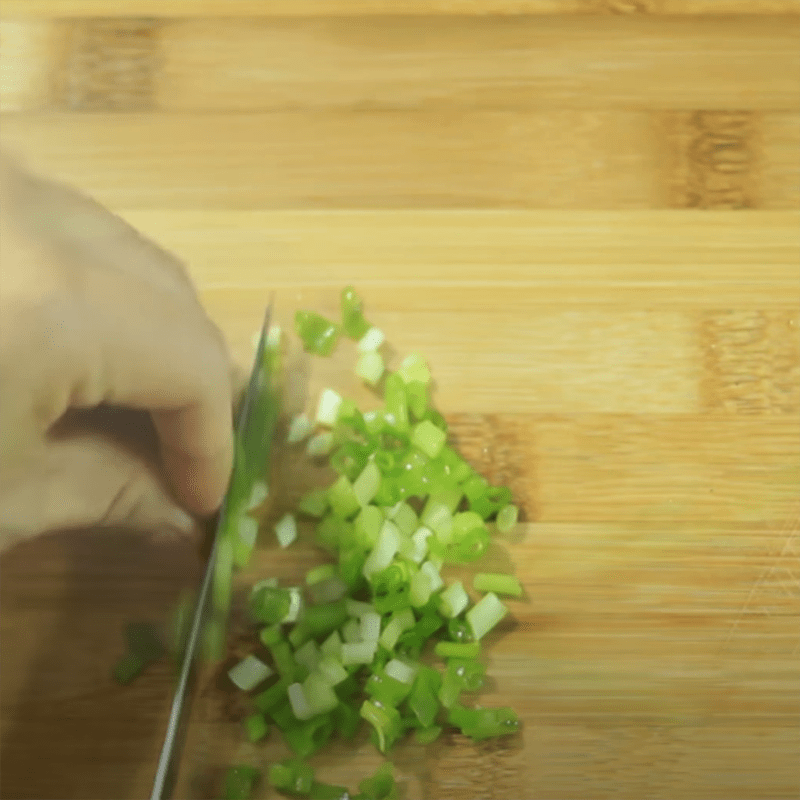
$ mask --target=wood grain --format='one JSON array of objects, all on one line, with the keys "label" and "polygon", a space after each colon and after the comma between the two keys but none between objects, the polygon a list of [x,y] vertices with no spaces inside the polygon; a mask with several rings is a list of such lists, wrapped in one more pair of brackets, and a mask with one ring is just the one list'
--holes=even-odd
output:
[{"label": "wood grain", "polygon": [[53,0],[4,0],[3,13],[5,17],[120,17],[139,16],[162,17],[280,17],[428,15],[432,14],[493,16],[500,15],[604,15],[608,14],[703,15],[727,16],[732,14],[752,16],[796,14],[800,11],[800,0],[394,0],[390,2],[383,0],[292,0],[179,0]]},{"label": "wood grain", "polygon": [[[491,680],[480,700],[517,707],[525,727],[518,737],[477,746],[451,733],[430,748],[404,744],[394,760],[409,800],[643,800],[783,800],[800,795],[800,171],[799,0],[5,0],[0,6],[0,131],[35,167],[84,189],[183,259],[239,364],[247,366],[267,295],[276,289],[278,321],[288,330],[297,307],[337,314],[339,288],[353,282],[391,342],[390,364],[415,348],[429,356],[454,443],[488,479],[510,485],[523,513],[517,531],[495,540],[483,567],[515,572],[526,592],[486,648]],[[165,618],[181,588],[196,582],[201,564],[191,546],[118,531],[78,531],[44,537],[7,553],[0,564],[0,796],[10,799],[124,800],[148,796],[174,683],[166,664],[122,690],[109,677],[128,620]],[[286,751],[278,736],[255,748],[241,743],[242,705],[215,674],[207,674],[194,706],[180,797],[214,797],[220,770],[239,758],[263,766]],[[299,544],[279,553],[270,530],[273,519],[323,476],[298,453],[281,450],[277,501],[262,521],[262,547],[239,583],[269,574],[294,583],[321,558],[304,523]],[[345,343],[335,358],[312,365],[295,350],[287,362],[287,410],[296,411],[332,384],[368,405],[376,400],[352,375],[353,345]],[[315,758],[321,778],[352,785],[379,761],[367,741]]]},{"label": "wood grain", "polygon": [[622,16],[570,20],[562,17],[532,18],[440,18],[376,19],[367,28],[358,19],[189,22],[166,26],[160,35],[163,63],[156,92],[158,106],[166,110],[292,110],[300,108],[417,109],[423,108],[536,109],[547,107],[622,109],[725,109],[743,106],[752,109],[799,108],[800,104],[798,42],[800,27],[793,18],[655,19]]}]

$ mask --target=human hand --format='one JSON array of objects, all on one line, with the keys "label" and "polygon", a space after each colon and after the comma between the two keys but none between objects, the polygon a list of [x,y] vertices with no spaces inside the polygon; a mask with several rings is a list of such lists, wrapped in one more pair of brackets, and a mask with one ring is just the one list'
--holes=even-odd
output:
[{"label": "human hand", "polygon": [[0,153],[0,549],[45,531],[75,527],[124,525],[154,531],[193,532],[194,518],[212,513],[221,502],[232,468],[232,416],[234,371],[222,336],[206,315],[182,265],[109,212],[70,189],[28,174],[6,155]]}]

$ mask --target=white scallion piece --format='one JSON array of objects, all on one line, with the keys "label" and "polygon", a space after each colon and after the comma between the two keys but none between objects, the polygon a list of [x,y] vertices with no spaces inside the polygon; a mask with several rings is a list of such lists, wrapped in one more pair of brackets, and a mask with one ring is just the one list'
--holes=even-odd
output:
[{"label": "white scallion piece", "polygon": [[316,419],[319,424],[331,427],[335,424],[342,401],[341,395],[333,389],[327,388],[322,392],[320,397],[316,417]]},{"label": "white scallion piece", "polygon": [[314,716],[314,712],[309,703],[305,695],[302,684],[298,683],[293,683],[288,688],[287,692],[293,712],[296,718],[304,722]]},{"label": "white scallion piece", "polygon": [[261,506],[268,496],[268,488],[266,483],[261,480],[256,480],[253,485],[247,507],[246,511],[251,511]]},{"label": "white scallion piece", "polygon": [[386,520],[381,529],[375,546],[365,561],[362,571],[364,576],[368,578],[373,574],[388,567],[398,550],[399,544],[399,531],[392,521]]},{"label": "white scallion piece", "polygon": [[345,604],[347,613],[349,617],[354,617],[359,618],[365,615],[365,614],[374,612],[374,607],[369,603],[358,601],[348,597]]},{"label": "white scallion piece", "polygon": [[466,619],[472,630],[475,641],[479,640],[499,623],[509,611],[495,593],[489,593],[479,600],[465,615]]},{"label": "white scallion piece", "polygon": [[273,674],[273,670],[254,655],[249,655],[229,670],[228,675],[233,684],[243,691],[249,691],[253,689]]},{"label": "white scallion piece", "polygon": [[412,546],[407,556],[417,564],[421,564],[428,552],[428,546],[427,541],[429,537],[433,535],[432,531],[425,527],[420,527],[412,534],[411,539]]},{"label": "white scallion piece", "polygon": [[370,386],[375,387],[378,383],[383,375],[385,368],[384,360],[379,352],[374,351],[362,352],[359,357],[354,370],[357,377],[361,379]]},{"label": "white scallion piece", "polygon": [[428,560],[422,564],[418,572],[411,577],[410,586],[410,597],[411,605],[415,607],[420,607],[425,605],[428,601],[433,593],[443,586],[443,581],[439,573],[439,569],[432,561]]},{"label": "white scallion piece", "polygon": [[267,348],[275,350],[280,346],[282,335],[282,330],[280,325],[276,324],[272,324],[268,330],[265,345]]},{"label": "white scallion piece", "polygon": [[287,435],[287,443],[292,444],[300,442],[307,438],[312,433],[314,425],[306,413],[302,413],[292,418]]},{"label": "white scallion piece", "polygon": [[337,658],[332,655],[325,655],[320,659],[316,669],[325,680],[332,686],[336,686],[347,678],[348,674]]},{"label": "white scallion piece", "polygon": [[308,440],[306,447],[306,453],[311,457],[322,457],[328,455],[331,451],[333,447],[334,441],[332,432],[328,431],[324,431],[313,436]]},{"label": "white scallion piece", "polygon": [[285,549],[297,539],[297,527],[295,518],[293,514],[287,512],[275,525],[275,533],[280,546]]},{"label": "white scallion piece", "polygon": [[459,615],[469,604],[469,597],[463,586],[462,581],[455,581],[442,592],[440,596],[440,609],[442,614],[447,617],[453,618]]},{"label": "white scallion piece", "polygon": [[357,643],[361,641],[361,628],[358,620],[354,619],[350,619],[342,626],[341,631],[343,641],[343,645],[348,644]]},{"label": "white scallion piece", "polygon": [[320,649],[313,639],[308,641],[297,649],[294,654],[295,661],[304,666],[311,672],[316,668],[322,656]]},{"label": "white scallion piece", "polygon": [[377,642],[380,636],[381,619],[381,615],[374,611],[372,611],[367,614],[363,615],[360,620],[360,630],[362,642]]},{"label": "white scallion piece", "polygon": [[397,372],[405,383],[417,381],[426,384],[430,383],[431,377],[430,371],[426,361],[420,354],[412,353],[403,360],[398,369]]},{"label": "white scallion piece", "polygon": [[246,514],[239,517],[238,524],[238,532],[239,538],[248,548],[252,548],[255,544],[259,526],[258,520]]},{"label": "white scallion piece", "polygon": [[387,675],[404,684],[408,684],[412,683],[418,671],[405,663],[397,659],[391,659],[386,665],[384,670]]},{"label": "white scallion piece", "polygon": [[291,587],[287,590],[290,592],[290,605],[289,610],[283,622],[286,623],[293,623],[297,621],[303,606],[303,598],[301,589],[297,587]]},{"label": "white scallion piece", "polygon": [[357,344],[357,348],[361,353],[377,351],[385,340],[385,334],[379,329],[371,326]]},{"label": "white scallion piece", "polygon": [[362,507],[368,505],[376,495],[380,486],[381,476],[379,468],[373,461],[369,461],[353,483],[353,491]]},{"label": "white scallion piece", "polygon": [[345,642],[342,646],[341,663],[345,666],[356,664],[366,664],[371,662],[377,649],[378,642],[377,640],[368,642],[355,642],[351,643]]},{"label": "white scallion piece", "polygon": [[413,612],[409,607],[395,613],[387,624],[379,640],[380,644],[388,650],[393,650],[399,638],[403,632],[414,626],[416,620]]},{"label": "white scallion piece", "polygon": [[314,715],[330,712],[338,705],[338,699],[329,682],[321,675],[317,672],[312,672],[303,683],[303,693]]}]

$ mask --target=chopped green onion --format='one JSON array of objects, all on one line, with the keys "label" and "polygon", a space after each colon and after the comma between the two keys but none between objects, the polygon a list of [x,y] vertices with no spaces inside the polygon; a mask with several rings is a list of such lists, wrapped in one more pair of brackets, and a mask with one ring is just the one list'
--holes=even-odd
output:
[{"label": "chopped green onion", "polygon": [[457,616],[466,608],[469,603],[469,598],[465,590],[461,581],[455,581],[441,593],[439,599],[441,611],[444,616],[452,618]]},{"label": "chopped green onion", "polygon": [[343,642],[349,644],[356,643],[361,641],[361,630],[359,621],[355,619],[351,619],[341,627]]},{"label": "chopped green onion", "polygon": [[306,585],[311,586],[327,579],[335,576],[336,572],[335,568],[332,564],[326,563],[313,568],[306,573]]},{"label": "chopped green onion", "polygon": [[314,779],[313,769],[305,762],[294,759],[288,759],[272,765],[269,770],[269,782],[276,789],[293,794],[307,796],[311,789]]},{"label": "chopped green onion", "polygon": [[342,475],[328,488],[328,498],[332,513],[337,517],[341,519],[346,519],[353,516],[360,509],[361,505],[354,491],[353,486],[346,476]]},{"label": "chopped green onion", "polygon": [[416,741],[420,744],[429,744],[438,739],[442,731],[441,726],[433,726],[426,728],[421,728],[416,730],[415,735]]},{"label": "chopped green onion", "polygon": [[408,706],[424,728],[430,727],[433,723],[439,710],[438,692],[442,684],[442,676],[436,670],[423,666],[417,673],[408,701]]},{"label": "chopped green onion", "polygon": [[411,535],[418,528],[418,519],[414,510],[409,504],[404,501],[400,501],[390,509],[387,515],[389,519],[391,519],[401,532]]},{"label": "chopped green onion", "polygon": [[313,672],[303,681],[303,693],[314,715],[322,714],[330,712],[336,707],[339,701],[331,685],[325,677],[319,673]]},{"label": "chopped green onion", "polygon": [[249,655],[229,670],[228,676],[233,684],[243,691],[249,691],[253,689],[273,674],[273,670],[254,655]]},{"label": "chopped green onion", "polygon": [[334,442],[333,432],[326,431],[318,434],[310,438],[306,447],[307,454],[311,457],[322,457],[328,455],[333,448]]},{"label": "chopped green onion", "polygon": [[379,352],[375,351],[368,351],[361,353],[355,367],[355,375],[374,388],[379,382],[385,371],[385,366],[383,358]]},{"label": "chopped green onion", "polygon": [[320,397],[316,416],[316,420],[318,424],[329,426],[335,425],[342,402],[342,398],[340,394],[332,389],[326,388],[322,393]]},{"label": "chopped green onion", "polygon": [[360,352],[368,352],[377,351],[385,341],[385,336],[382,330],[375,327],[370,327],[363,336],[359,339],[357,347]]},{"label": "chopped green onion", "polygon": [[252,589],[249,600],[249,613],[254,621],[269,625],[285,622],[289,613],[291,604],[291,596],[289,590],[262,585]]},{"label": "chopped green onion", "polygon": [[414,562],[420,564],[424,559],[428,552],[428,548],[427,539],[434,534],[429,528],[423,527],[418,527],[411,536],[411,547],[404,555]]},{"label": "chopped green onion", "polygon": [[308,796],[311,800],[351,800],[351,796],[346,787],[314,781],[311,786]]},{"label": "chopped green onion", "polygon": [[365,506],[370,503],[377,493],[381,479],[381,473],[374,461],[369,461],[356,479],[353,484],[353,491],[360,505]]},{"label": "chopped green onion", "polygon": [[431,376],[429,368],[426,362],[420,354],[412,353],[404,359],[396,373],[402,378],[405,383],[409,383],[417,381],[424,384],[428,384],[431,380]]},{"label": "chopped green onion", "polygon": [[385,383],[384,398],[387,422],[397,431],[402,432],[407,431],[409,426],[407,397],[402,379],[395,373],[388,376]]},{"label": "chopped green onion", "polygon": [[249,498],[245,509],[249,512],[254,510],[261,506],[268,496],[268,488],[266,484],[263,480],[255,480],[253,484]]},{"label": "chopped green onion", "polygon": [[269,730],[269,726],[263,715],[258,713],[254,713],[245,718],[243,723],[248,740],[253,743],[257,742],[265,738]]},{"label": "chopped green onion", "polygon": [[353,287],[349,286],[342,290],[341,299],[342,329],[349,337],[356,340],[362,339],[370,329],[370,325],[363,316],[363,304]]},{"label": "chopped green onion", "polygon": [[435,655],[444,658],[460,658],[465,659],[476,658],[480,652],[480,642],[456,642],[440,641],[435,644],[434,651]]},{"label": "chopped green onion", "polygon": [[377,640],[365,642],[346,642],[342,644],[341,657],[341,663],[345,666],[357,664],[367,664],[371,662],[377,649]]},{"label": "chopped green onion", "polygon": [[412,606],[417,607],[424,606],[429,600],[432,594],[442,588],[444,584],[438,569],[432,561],[428,560],[421,565],[419,571],[411,577],[410,586],[410,601]]},{"label": "chopped green onion", "polygon": [[303,599],[301,591],[298,587],[291,587],[288,589],[290,602],[288,611],[283,621],[289,623],[296,622],[303,607]]},{"label": "chopped green onion", "polygon": [[418,669],[404,662],[397,659],[391,659],[386,665],[384,669],[387,675],[404,684],[411,684],[416,676]]},{"label": "chopped green onion", "polygon": [[495,594],[491,592],[485,596],[465,614],[466,618],[471,627],[475,639],[479,640],[499,623],[507,613],[508,610]]},{"label": "chopped green onion", "polygon": [[115,681],[122,685],[126,685],[132,682],[150,663],[140,654],[132,652],[126,652],[120,659],[115,666],[112,674]]},{"label": "chopped green onion", "polygon": [[448,716],[448,721],[457,727],[466,735],[477,741],[500,736],[513,734],[519,730],[519,720],[515,712],[509,708],[477,709],[468,709],[456,704],[451,710]]},{"label": "chopped green onion", "polygon": [[298,311],[295,315],[295,328],[306,352],[326,357],[331,355],[339,339],[340,331],[338,326],[316,313],[307,311]]},{"label": "chopped green onion", "polygon": [[335,686],[341,683],[347,678],[348,674],[336,657],[332,655],[324,655],[319,661],[317,668],[318,672],[328,681],[331,686]]},{"label": "chopped green onion", "polygon": [[286,513],[275,525],[274,529],[279,544],[282,548],[286,548],[297,539],[297,529],[295,517],[290,513]]},{"label": "chopped green onion", "polygon": [[314,640],[309,640],[296,650],[294,654],[294,658],[296,662],[304,666],[311,672],[316,668],[322,656],[318,646]]},{"label": "chopped green onion", "polygon": [[385,706],[375,701],[365,700],[361,707],[360,715],[373,726],[377,739],[378,748],[382,753],[386,753],[388,749],[400,735],[402,731],[401,719],[398,711],[394,708]]},{"label": "chopped green onion", "polygon": [[503,574],[489,573],[479,573],[474,576],[473,585],[476,591],[510,595],[516,597],[522,597],[523,591],[520,582],[513,576]]},{"label": "chopped green onion", "polygon": [[321,714],[301,724],[288,727],[282,731],[285,741],[290,748],[299,758],[308,758],[324,746],[331,737],[334,729],[331,714]]},{"label": "chopped green onion", "polygon": [[253,704],[255,708],[263,713],[268,713],[279,703],[287,697],[287,689],[290,683],[288,679],[282,677],[279,681],[253,698]]},{"label": "chopped green onion", "polygon": [[276,350],[280,347],[282,336],[282,327],[278,324],[272,324],[269,329],[265,341],[265,349]]},{"label": "chopped green onion", "polygon": [[238,765],[228,769],[225,776],[222,793],[223,800],[249,800],[256,784],[260,777],[260,772],[256,769],[248,765]]},{"label": "chopped green onion", "polygon": [[288,686],[287,693],[293,712],[298,719],[302,721],[309,720],[315,713],[307,699],[302,684],[298,682],[296,682]]},{"label": "chopped green onion", "polygon": [[517,523],[519,511],[515,505],[509,504],[498,511],[496,519],[496,523],[498,531],[505,533],[513,529]]},{"label": "chopped green onion", "polygon": [[436,458],[440,453],[446,441],[446,436],[445,432],[436,427],[433,423],[428,420],[423,420],[413,427],[411,439],[413,444],[422,452],[430,458]]},{"label": "chopped green onion", "polygon": [[434,531],[439,541],[443,544],[447,544],[451,541],[453,520],[452,513],[446,502],[431,496],[422,513],[421,520],[424,525]]},{"label": "chopped green onion", "polygon": [[384,762],[376,771],[372,776],[361,781],[358,788],[363,795],[370,800],[387,800],[392,793],[395,787],[395,783],[393,775],[393,766],[391,762]]},{"label": "chopped green onion", "polygon": [[359,618],[374,611],[372,604],[355,600],[352,598],[347,598],[345,604],[348,616]]},{"label": "chopped green onion", "polygon": [[384,523],[384,515],[380,508],[372,505],[367,505],[362,508],[355,520],[355,532],[361,545],[365,548],[373,548],[377,543],[379,535]]},{"label": "chopped green onion", "polygon": [[387,519],[381,529],[375,546],[365,561],[362,571],[365,577],[369,578],[374,573],[385,569],[391,562],[398,550],[399,544],[399,532],[396,525]]},{"label": "chopped green onion", "polygon": [[329,656],[338,660],[341,656],[342,639],[338,631],[333,631],[323,643],[320,648],[323,656]]},{"label": "chopped green onion", "polygon": [[292,444],[299,443],[308,437],[313,431],[313,424],[306,413],[302,413],[292,418],[290,422],[287,438],[287,443]]},{"label": "chopped green onion", "polygon": [[329,506],[327,494],[326,490],[320,489],[316,489],[310,491],[301,498],[298,508],[302,512],[310,516],[319,517],[323,516]]},{"label": "chopped green onion", "polygon": [[364,642],[377,642],[380,636],[381,618],[380,614],[370,610],[360,618],[360,626],[361,640]]},{"label": "chopped green onion", "polygon": [[406,630],[414,626],[415,621],[413,613],[409,607],[395,613],[384,629],[379,640],[380,645],[390,651],[393,650],[401,634]]},{"label": "chopped green onion", "polygon": [[336,602],[344,598],[348,591],[348,585],[337,575],[319,582],[309,587],[309,595],[314,603],[319,604],[328,604]]},{"label": "chopped green onion", "polygon": [[259,638],[262,644],[266,647],[270,647],[281,641],[283,637],[282,626],[279,624],[273,624],[262,629],[259,635]]}]

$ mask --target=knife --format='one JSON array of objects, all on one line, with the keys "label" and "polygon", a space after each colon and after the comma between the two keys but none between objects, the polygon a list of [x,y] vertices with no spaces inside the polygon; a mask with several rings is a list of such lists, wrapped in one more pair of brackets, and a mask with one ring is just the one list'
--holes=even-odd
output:
[{"label": "knife", "polygon": [[[151,800],[170,800],[174,788],[181,751],[185,738],[185,713],[195,676],[195,658],[202,635],[207,608],[213,582],[216,559],[221,533],[225,528],[229,514],[235,513],[237,509],[230,508],[229,502],[234,484],[241,478],[244,471],[251,480],[260,472],[259,477],[266,474],[275,414],[270,414],[269,419],[259,420],[251,418],[258,399],[270,391],[271,370],[264,367],[264,358],[273,305],[272,298],[265,313],[249,381],[236,423],[237,456],[234,463],[232,478],[218,516],[211,550],[192,617],[182,663],[170,713],[166,733],[155,776]],[[252,422],[259,440],[255,442],[249,437]]]}]

